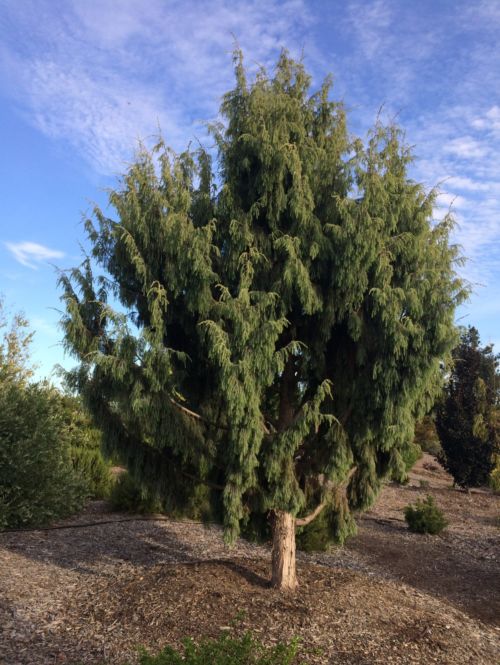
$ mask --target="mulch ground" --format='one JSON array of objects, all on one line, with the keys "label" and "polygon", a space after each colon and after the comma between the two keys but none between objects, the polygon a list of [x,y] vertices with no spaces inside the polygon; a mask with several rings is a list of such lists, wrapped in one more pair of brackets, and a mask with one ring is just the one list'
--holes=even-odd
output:
[{"label": "mulch ground", "polygon": [[[171,521],[122,521],[123,515],[106,513],[104,504],[92,504],[86,513],[64,523],[73,524],[110,520],[114,523],[82,528],[0,534],[0,665],[96,664],[135,662],[138,644],[156,651],[165,644],[179,644],[184,637],[215,637],[228,630],[239,633],[249,630],[269,645],[298,636],[302,642],[299,662],[332,664],[425,663],[493,665],[500,662],[499,498],[488,492],[461,493],[450,488],[450,479],[428,456],[418,463],[408,487],[386,486],[375,509],[361,517],[359,534],[344,548],[327,553],[299,554],[300,589],[293,595],[268,589],[270,550],[241,541],[232,550],[224,547],[219,528]],[[402,507],[431,491],[451,522],[446,532],[436,538],[408,533],[402,518]]]}]

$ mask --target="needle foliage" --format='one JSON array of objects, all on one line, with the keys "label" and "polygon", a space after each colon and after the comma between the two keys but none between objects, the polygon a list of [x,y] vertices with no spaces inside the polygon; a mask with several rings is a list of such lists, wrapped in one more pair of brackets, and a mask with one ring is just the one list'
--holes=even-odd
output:
[{"label": "needle foliage", "polygon": [[66,312],[62,320],[66,345],[80,362],[70,377],[101,427],[109,453],[118,453],[134,475],[161,495],[168,510],[181,510],[198,491],[223,523],[228,540],[234,540],[242,526],[277,509],[301,516],[326,503],[332,532],[342,539],[352,531],[352,511],[369,507],[385,477],[405,474],[404,450],[413,440],[414,421],[427,413],[441,387],[441,368],[455,342],[454,310],[466,293],[454,270],[458,250],[448,242],[452,219],[432,224],[435,191],[427,192],[407,175],[412,156],[398,127],[377,122],[365,142],[349,136],[343,104],[331,101],[331,82],[328,78],[317,92],[310,93],[311,78],[302,65],[283,52],[272,75],[262,70],[249,82],[239,51],[235,55],[235,87],[222,98],[221,121],[210,128],[218,149],[214,159],[204,148],[175,155],[161,140],[151,152],[143,148],[110,195],[111,217],[97,207],[86,225],[92,250],[81,266],[61,277]]},{"label": "needle foliage", "polygon": [[453,352],[453,364],[446,383],[444,396],[437,409],[436,425],[442,448],[440,460],[449,473],[453,476],[455,483],[464,488],[486,485],[495,466],[496,455],[500,454],[500,429],[498,425],[498,409],[500,405],[500,356],[495,354],[492,346],[481,347],[479,332],[473,327],[462,330],[460,342]]}]

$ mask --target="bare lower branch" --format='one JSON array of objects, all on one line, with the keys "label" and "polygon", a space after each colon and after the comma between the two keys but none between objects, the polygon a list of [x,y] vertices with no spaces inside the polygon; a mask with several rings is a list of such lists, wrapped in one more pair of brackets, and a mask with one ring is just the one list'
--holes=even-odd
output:
[{"label": "bare lower branch", "polygon": [[[217,428],[225,430],[230,429],[220,425],[209,421],[199,414],[178,403],[178,402],[171,398],[170,397],[170,401],[173,406],[190,417]],[[265,434],[269,435],[270,431],[266,424],[262,421],[262,428]]]},{"label": "bare lower branch", "polygon": [[[297,518],[295,522],[296,526],[305,526],[312,522],[321,512],[327,504],[327,502],[323,501],[308,515],[301,518]],[[348,485],[350,480],[354,474],[357,469],[356,465],[350,469],[345,479],[333,490],[337,493],[341,491],[346,489]]]},{"label": "bare lower branch", "polygon": [[302,518],[298,518],[295,522],[296,526],[306,526],[316,518],[324,508],[327,505],[326,502],[321,502],[315,509],[315,510],[308,515]]}]

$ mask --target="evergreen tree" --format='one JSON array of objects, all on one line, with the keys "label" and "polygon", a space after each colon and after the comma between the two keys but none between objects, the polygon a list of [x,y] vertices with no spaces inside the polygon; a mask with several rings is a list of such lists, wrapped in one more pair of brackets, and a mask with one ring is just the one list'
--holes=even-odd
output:
[{"label": "evergreen tree", "polygon": [[[240,52],[235,54],[236,85],[222,100],[222,122],[211,127],[218,149],[216,169],[205,149],[176,155],[160,141],[151,154],[143,148],[111,197],[115,220],[98,209],[86,224],[93,251],[80,267],[61,277],[67,311],[62,322],[67,347],[80,361],[69,380],[79,389],[102,431],[108,449],[126,459],[131,473],[160,493],[168,509],[182,510],[196,491],[204,491],[230,542],[249,521],[270,522],[273,540],[272,584],[281,588],[295,588],[295,528],[309,523],[327,506],[330,513],[329,523],[341,540],[353,531],[352,512],[371,505],[384,478],[406,473],[402,453],[412,441],[414,421],[427,413],[441,386],[440,365],[455,343],[454,310],[465,291],[453,268],[458,251],[448,243],[451,219],[431,225],[435,192],[427,193],[407,176],[411,155],[398,128],[377,123],[365,143],[348,135],[344,106],[330,100],[330,80],[310,96],[310,79],[303,66],[282,53],[272,78],[264,70],[248,83]],[[120,312],[110,307],[111,299],[120,301]]]},{"label": "evergreen tree", "polygon": [[500,432],[496,419],[497,410],[500,405],[500,391],[499,356],[494,354],[492,346],[481,347],[478,331],[472,326],[462,332],[459,344],[453,352],[453,365],[445,389],[445,396],[437,411],[436,425],[443,452],[440,456],[440,461],[454,478],[455,483],[464,488],[486,485],[495,465],[495,454],[500,453]]}]

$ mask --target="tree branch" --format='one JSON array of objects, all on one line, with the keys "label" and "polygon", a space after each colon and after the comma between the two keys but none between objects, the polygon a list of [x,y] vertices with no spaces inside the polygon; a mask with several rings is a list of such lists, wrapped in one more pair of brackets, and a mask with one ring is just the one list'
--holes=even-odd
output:
[{"label": "tree branch", "polygon": [[[190,417],[200,421],[204,423],[223,430],[228,430],[229,428],[220,425],[209,421],[199,414],[187,408],[180,404],[172,398],[169,398],[172,405],[176,408]],[[269,435],[270,431],[264,421],[261,424],[263,430],[265,434]]]},{"label": "tree branch", "polygon": [[[323,501],[308,515],[301,518],[297,518],[295,522],[296,526],[305,526],[312,522],[321,512],[326,506],[328,502]],[[346,477],[335,489],[336,494],[342,489],[346,490],[350,480],[354,474],[358,467],[355,466],[351,468]]]},{"label": "tree branch", "polygon": [[322,502],[308,515],[302,518],[298,518],[295,522],[296,526],[306,526],[316,518],[325,507],[327,504],[326,502]]}]

